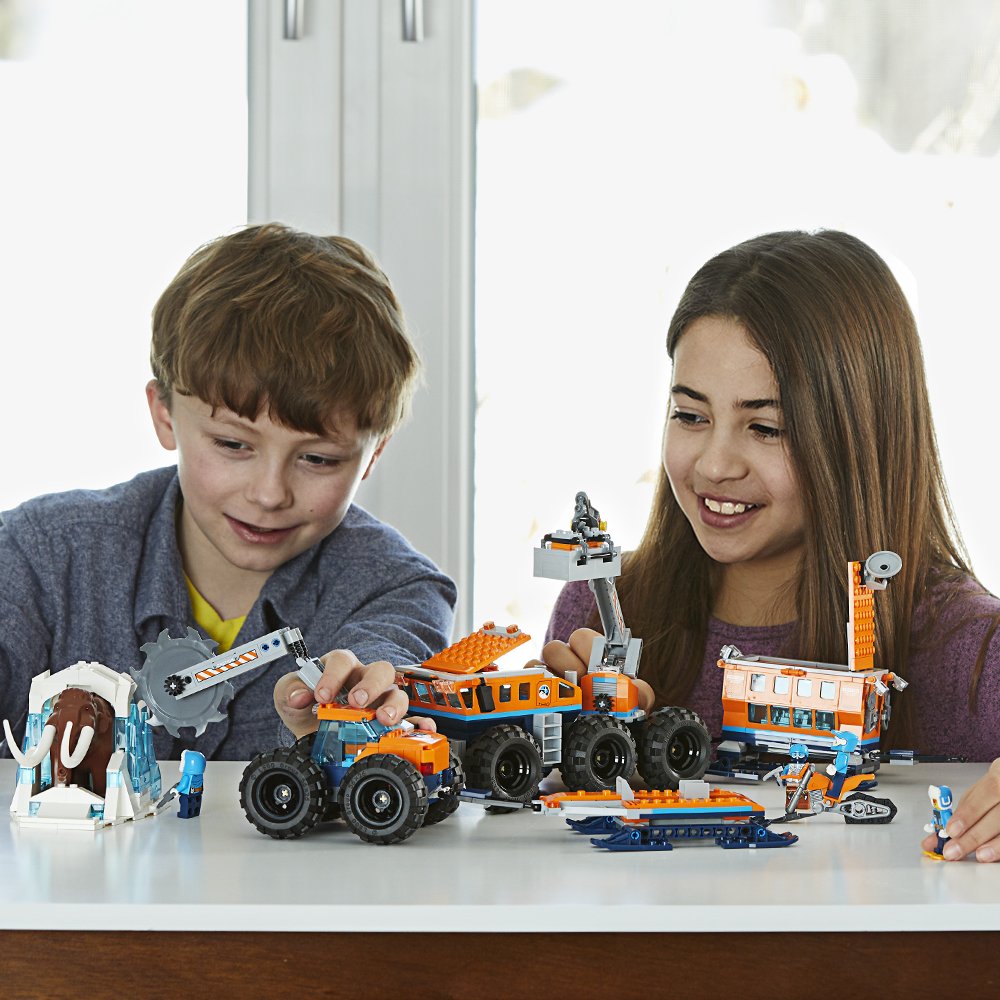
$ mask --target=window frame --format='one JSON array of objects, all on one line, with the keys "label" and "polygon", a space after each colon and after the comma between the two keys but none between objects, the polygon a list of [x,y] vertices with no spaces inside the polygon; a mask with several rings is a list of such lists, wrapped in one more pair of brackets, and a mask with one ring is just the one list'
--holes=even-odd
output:
[{"label": "window frame", "polygon": [[361,485],[356,502],[400,531],[456,581],[460,594],[455,627],[462,635],[472,630],[474,349],[473,342],[473,159],[474,155],[473,10],[469,1],[422,0],[424,32],[420,41],[404,41],[399,0],[303,0],[303,30],[300,38],[283,38],[284,4],[248,0],[249,222],[276,220],[310,231],[341,234],[356,239],[372,251],[391,279],[424,362],[423,383],[414,400],[412,417],[388,445],[371,477]]}]

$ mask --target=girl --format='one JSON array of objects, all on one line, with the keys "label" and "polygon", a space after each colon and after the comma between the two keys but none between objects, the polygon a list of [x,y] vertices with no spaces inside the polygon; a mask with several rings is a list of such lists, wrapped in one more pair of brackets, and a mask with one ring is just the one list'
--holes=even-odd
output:
[{"label": "girl", "polygon": [[[930,415],[920,345],[912,312],[888,266],[869,246],[844,232],[776,232],[749,240],[709,260],[691,280],[671,321],[667,342],[673,373],[660,476],[647,528],[638,549],[627,557],[618,589],[628,624],[644,641],[642,670],[648,707],[663,703],[682,704],[699,712],[711,732],[720,731],[722,671],[714,665],[722,645],[730,642],[746,652],[843,663],[847,562],[886,548],[901,554],[904,568],[878,600],[879,664],[910,680],[912,687],[894,704],[891,745],[991,761],[1000,750],[1000,604],[973,577],[949,506]],[[965,797],[953,813],[949,858],[972,852],[982,861],[1000,858],[1000,762]],[[555,671],[583,671],[597,614],[585,583],[566,585],[553,612],[543,658]]]}]

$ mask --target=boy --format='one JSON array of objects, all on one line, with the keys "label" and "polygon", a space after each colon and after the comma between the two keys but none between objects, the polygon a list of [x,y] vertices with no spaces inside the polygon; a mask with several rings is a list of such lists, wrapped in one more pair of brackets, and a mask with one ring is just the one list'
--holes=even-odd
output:
[{"label": "boy", "polygon": [[[177,455],[177,466],[156,470],[104,491],[79,491],[36,498],[0,517],[0,718],[10,718],[16,738],[22,739],[31,675],[65,668],[78,660],[97,660],[120,671],[143,665],[141,647],[165,629],[179,638],[193,622],[225,650],[285,625],[299,626],[313,653],[331,650],[315,697],[329,701],[345,686],[353,704],[375,706],[386,724],[398,720],[407,707],[390,664],[424,660],[449,642],[456,591],[452,582],[394,531],[351,503],[407,411],[420,366],[389,281],[360,245],[342,237],[318,237],[270,223],[217,239],[192,254],[155,306],[147,399],[158,440]],[[195,748],[210,759],[246,759],[278,742],[278,714],[296,737],[315,729],[311,694],[294,675],[294,660],[289,657],[236,678],[225,721],[211,724],[200,737],[182,728],[179,740],[158,729],[154,750],[162,760]]]}]

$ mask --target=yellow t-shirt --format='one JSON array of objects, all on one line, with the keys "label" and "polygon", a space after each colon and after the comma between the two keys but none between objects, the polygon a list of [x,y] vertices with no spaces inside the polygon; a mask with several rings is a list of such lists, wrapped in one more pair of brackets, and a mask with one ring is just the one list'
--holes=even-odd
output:
[{"label": "yellow t-shirt", "polygon": [[196,624],[200,626],[210,637],[218,643],[218,652],[228,651],[233,645],[237,636],[245,621],[246,616],[222,620],[214,608],[205,600],[185,573],[185,579]]}]

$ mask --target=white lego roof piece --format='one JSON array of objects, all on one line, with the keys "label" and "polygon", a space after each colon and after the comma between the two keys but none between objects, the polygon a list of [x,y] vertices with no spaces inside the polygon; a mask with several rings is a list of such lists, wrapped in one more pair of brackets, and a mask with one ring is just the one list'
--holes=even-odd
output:
[{"label": "white lego roof piece", "polygon": [[54,674],[48,671],[33,678],[29,694],[29,713],[36,714],[41,712],[45,703],[67,688],[77,688],[94,692],[112,704],[116,717],[127,717],[137,683],[128,675],[120,673],[98,662],[79,661],[74,664]]}]

